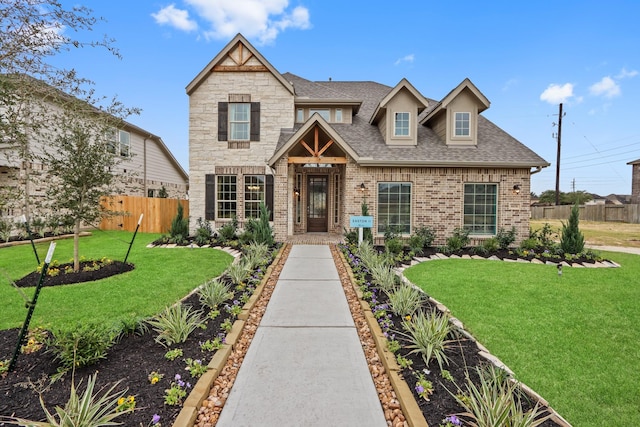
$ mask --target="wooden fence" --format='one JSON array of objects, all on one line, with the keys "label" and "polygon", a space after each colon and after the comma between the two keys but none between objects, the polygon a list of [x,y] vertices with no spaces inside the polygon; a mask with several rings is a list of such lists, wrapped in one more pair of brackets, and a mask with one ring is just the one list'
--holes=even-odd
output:
[{"label": "wooden fence", "polygon": [[[580,220],[603,222],[609,222],[640,223],[640,205],[636,204],[626,204],[624,205],[583,205],[579,207],[580,211]],[[531,219],[541,220],[548,219],[553,219],[568,220],[573,205],[561,205],[559,206],[540,206],[531,208]]]},{"label": "wooden fence", "polygon": [[159,233],[168,233],[171,223],[177,212],[178,203],[182,204],[184,211],[184,217],[188,219],[189,213],[189,204],[188,200],[171,199],[161,198],[153,198],[130,196],[111,196],[102,200],[102,205],[108,210],[122,213],[102,220],[100,226],[100,230],[116,230],[135,231],[138,222],[141,214],[144,214],[139,230],[139,232]]}]

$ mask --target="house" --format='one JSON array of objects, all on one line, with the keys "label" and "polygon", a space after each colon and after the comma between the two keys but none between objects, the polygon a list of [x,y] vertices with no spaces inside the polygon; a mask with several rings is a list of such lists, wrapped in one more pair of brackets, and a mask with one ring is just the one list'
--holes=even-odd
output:
[{"label": "house", "polygon": [[[187,198],[188,184],[188,175],[159,136],[126,121],[118,121],[119,127],[110,132],[112,138],[106,149],[125,161],[121,162],[116,173],[121,176],[117,183],[118,188],[126,195],[152,197]],[[47,137],[34,137],[28,141],[29,150],[35,155],[32,161],[26,162],[20,156],[16,147],[7,143],[0,143],[0,189],[4,200],[0,207],[0,218],[5,217],[13,218],[24,214],[28,217],[46,217],[49,213],[44,203],[46,192],[47,174],[46,169],[37,159],[47,148]],[[55,102],[44,101],[48,111],[56,111]],[[41,100],[29,105],[39,109]]]},{"label": "house", "polygon": [[272,212],[272,224],[278,241],[297,234],[318,232],[341,233],[350,227],[350,217],[361,215],[363,202],[374,219],[373,234],[380,239],[389,226],[407,236],[421,226],[430,226],[437,232],[436,244],[443,244],[456,228],[468,227],[475,242],[493,236],[502,228],[516,227],[518,241],[528,237],[530,212],[530,177],[550,164],[480,114],[490,106],[489,101],[468,78],[464,80],[439,101],[426,98],[405,78],[393,87],[369,81],[310,81],[293,74],[279,72],[239,33],[198,74],[185,88],[189,98],[190,208],[192,228],[196,218],[207,219],[216,229],[235,217],[240,224],[257,215],[259,203],[263,200]]}]

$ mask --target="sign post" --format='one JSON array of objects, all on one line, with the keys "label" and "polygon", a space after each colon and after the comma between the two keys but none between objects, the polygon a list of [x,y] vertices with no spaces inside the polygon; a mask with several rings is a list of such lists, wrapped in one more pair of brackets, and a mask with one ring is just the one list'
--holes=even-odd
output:
[{"label": "sign post", "polygon": [[363,240],[363,228],[373,228],[373,216],[350,216],[350,228],[359,228],[359,237],[358,244],[360,245]]}]

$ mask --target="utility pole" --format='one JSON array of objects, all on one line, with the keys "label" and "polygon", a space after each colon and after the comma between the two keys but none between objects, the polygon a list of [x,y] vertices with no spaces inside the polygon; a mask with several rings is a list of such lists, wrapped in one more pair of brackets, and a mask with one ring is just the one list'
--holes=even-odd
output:
[{"label": "utility pole", "polygon": [[556,205],[560,205],[560,180],[559,182],[560,174],[560,167],[561,145],[561,134],[563,111],[563,105],[561,102],[559,105],[559,116],[557,138],[557,155],[556,174],[556,178],[555,199]]}]

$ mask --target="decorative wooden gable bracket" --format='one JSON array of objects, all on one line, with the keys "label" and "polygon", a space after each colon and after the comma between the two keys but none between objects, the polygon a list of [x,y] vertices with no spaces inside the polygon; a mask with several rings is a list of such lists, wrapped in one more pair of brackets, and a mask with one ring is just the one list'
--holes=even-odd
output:
[{"label": "decorative wooden gable bracket", "polygon": [[251,59],[255,56],[250,50],[246,48],[242,42],[238,42],[235,48],[229,51],[227,58],[233,61],[237,65],[221,65],[219,64],[214,66],[212,71],[242,72],[243,71],[268,71],[267,67],[261,64],[259,65],[247,65],[250,59]]},{"label": "decorative wooden gable bracket", "polygon": [[288,163],[305,164],[309,163],[328,164],[342,164],[346,163],[346,157],[322,157],[322,155],[335,141],[330,140],[320,148],[319,145],[319,128],[317,125],[314,129],[314,143],[312,149],[302,138],[300,141],[300,145],[302,145],[310,155],[309,157],[297,156],[288,157]]}]

